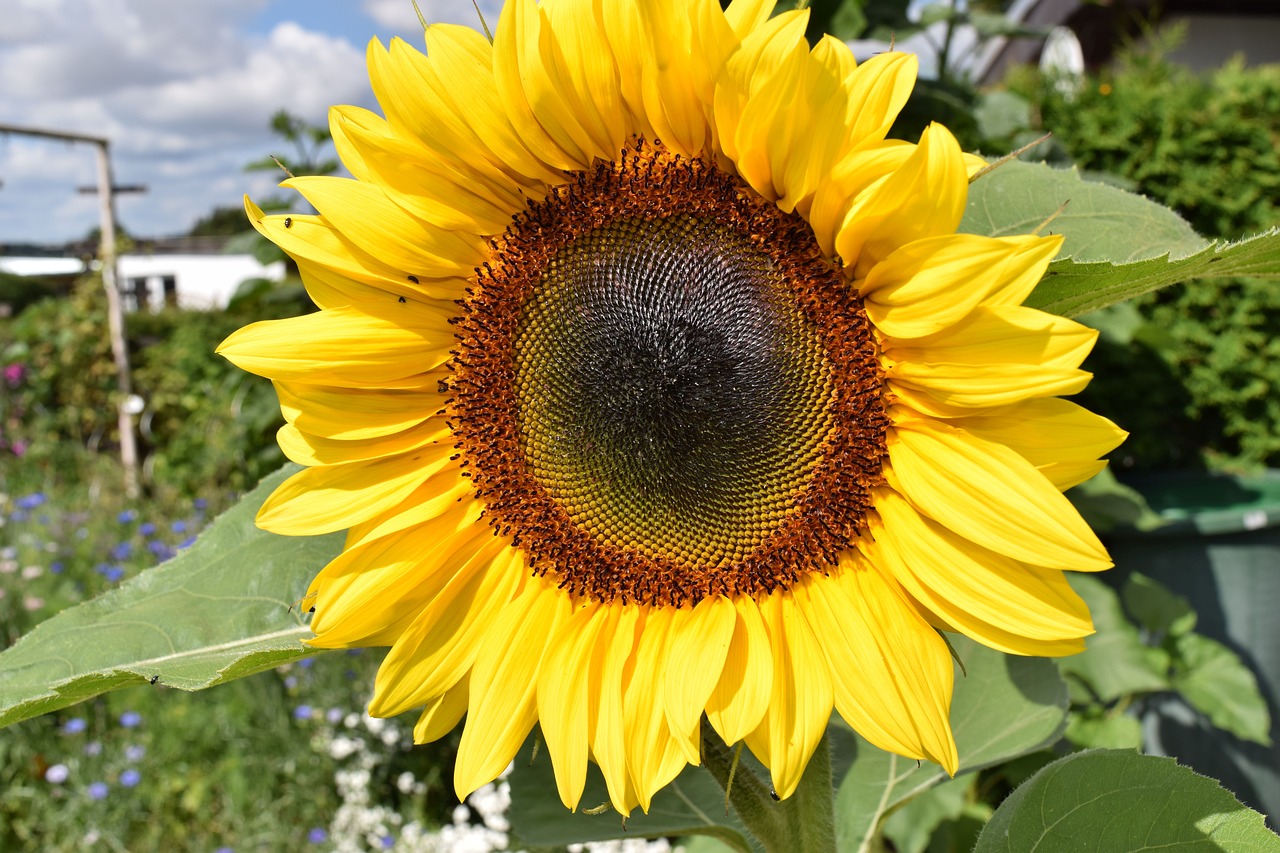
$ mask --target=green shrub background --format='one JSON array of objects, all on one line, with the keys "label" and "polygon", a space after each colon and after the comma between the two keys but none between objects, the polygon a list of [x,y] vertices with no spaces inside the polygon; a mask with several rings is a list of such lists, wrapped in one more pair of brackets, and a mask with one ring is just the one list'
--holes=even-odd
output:
[{"label": "green shrub background", "polygon": [[[1129,54],[1106,73],[1086,78],[1079,90],[1061,90],[1040,76],[1024,76],[1011,87],[1030,100],[1032,125],[1052,133],[1060,154],[1083,170],[1118,176],[1130,187],[1179,211],[1199,233],[1211,238],[1239,238],[1280,225],[1280,65],[1246,68],[1239,59],[1202,76],[1166,61],[1158,48],[1150,54]],[[1280,466],[1280,364],[1280,286],[1258,279],[1188,282],[1116,308],[1106,327],[1123,333],[1105,335],[1086,366],[1096,377],[1080,401],[1119,422],[1134,435],[1115,455],[1120,466],[1141,469],[1204,467],[1237,470]]]}]

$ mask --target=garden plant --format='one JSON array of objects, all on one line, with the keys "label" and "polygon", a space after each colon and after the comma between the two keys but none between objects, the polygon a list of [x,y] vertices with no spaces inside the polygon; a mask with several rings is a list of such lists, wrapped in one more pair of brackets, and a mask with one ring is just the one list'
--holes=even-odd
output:
[{"label": "garden plant", "polygon": [[[1269,744],[1273,726],[1253,675],[1228,648],[1198,633],[1191,605],[1139,573],[1119,593],[1102,581],[1111,559],[1093,527],[1161,521],[1106,470],[1108,454],[1136,468],[1195,453],[1198,465],[1269,464],[1273,402],[1215,342],[1229,332],[1244,350],[1275,324],[1270,293],[1280,275],[1280,234],[1274,227],[1275,152],[1254,127],[1223,119],[1203,143],[1254,151],[1256,194],[1211,208],[1166,185],[1188,167],[1176,156],[1126,158],[1125,118],[1157,107],[1111,108],[1092,79],[1070,97],[1050,81],[1014,86],[1026,118],[994,133],[979,108],[956,124],[987,156],[968,153],[942,122],[909,128],[917,59],[894,49],[856,63],[841,37],[897,19],[897,4],[824,4],[778,11],[766,0],[611,3],[509,0],[493,27],[425,26],[426,53],[399,41],[369,47],[369,76],[383,113],[336,106],[329,129],[348,176],[298,174],[283,182],[318,212],[246,210],[254,228],[294,260],[305,292],[250,284],[227,313],[168,313],[131,322],[139,387],[149,389],[150,502],[131,507],[108,486],[111,386],[92,330],[101,307],[91,278],[68,299],[35,303],[4,328],[5,493],[0,499],[0,604],[9,647],[0,655],[0,844],[29,849],[441,849],[773,851],[1280,850],[1262,815],[1173,759],[1144,754],[1135,704],[1172,691],[1232,737]],[[1104,373],[1126,369],[1122,352],[1095,358],[1103,393],[1083,397],[1098,331],[1115,347],[1153,344],[1167,373],[1192,366],[1179,416],[1221,419],[1217,435],[1173,438],[1136,411],[1141,448],[1124,449],[1130,411]],[[1053,156],[1117,174],[1160,200],[1010,151],[1037,129],[1071,123],[1096,130],[1062,134]],[[1120,66],[1104,97],[1143,98],[1148,66]],[[929,19],[992,30],[999,22],[947,3]],[[1216,77],[1267,95],[1269,77],[1230,66]],[[1208,291],[1222,310],[1189,332]],[[1266,306],[1246,319],[1223,302]]]}]

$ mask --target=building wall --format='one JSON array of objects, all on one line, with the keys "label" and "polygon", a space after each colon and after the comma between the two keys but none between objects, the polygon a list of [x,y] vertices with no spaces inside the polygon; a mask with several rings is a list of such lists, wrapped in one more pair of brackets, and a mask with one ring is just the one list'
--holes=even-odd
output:
[{"label": "building wall", "polygon": [[[184,309],[207,310],[225,307],[238,286],[247,279],[264,278],[279,281],[284,277],[284,266],[279,262],[264,266],[250,255],[228,254],[203,255],[195,254],[124,254],[117,261],[118,282],[127,311],[140,308],[137,300],[132,298],[133,284],[140,279],[146,282],[146,307],[150,310],[157,310],[165,305],[164,279],[172,278],[177,305]],[[82,262],[73,258],[0,256],[0,270],[19,275],[62,275],[83,270]]]}]

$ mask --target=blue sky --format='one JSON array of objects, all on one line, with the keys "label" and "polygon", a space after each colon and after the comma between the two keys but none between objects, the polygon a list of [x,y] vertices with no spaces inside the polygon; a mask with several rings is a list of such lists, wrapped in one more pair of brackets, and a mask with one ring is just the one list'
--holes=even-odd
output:
[{"label": "blue sky", "polygon": [[[116,182],[147,185],[148,193],[118,197],[119,220],[137,236],[180,234],[217,205],[239,205],[244,193],[259,197],[271,193],[275,175],[243,172],[244,163],[284,149],[267,128],[271,114],[283,107],[313,122],[323,122],[330,104],[356,104],[375,108],[364,69],[364,50],[370,38],[402,37],[420,45],[422,35],[410,0],[5,0],[0,34],[0,122],[102,136],[111,139]],[[96,197],[76,194],[76,186],[95,183],[92,148],[0,134],[0,242],[58,242],[81,237],[97,224]],[[471,0],[426,0],[419,3],[427,20],[474,24],[476,19]],[[496,18],[497,0],[480,3],[490,21]]]}]

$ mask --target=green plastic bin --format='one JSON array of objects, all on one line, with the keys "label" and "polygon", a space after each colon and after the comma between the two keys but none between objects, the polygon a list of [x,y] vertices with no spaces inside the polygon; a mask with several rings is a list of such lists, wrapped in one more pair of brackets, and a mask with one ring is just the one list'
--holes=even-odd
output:
[{"label": "green plastic bin", "polygon": [[1194,472],[1181,472],[1126,479],[1169,524],[1154,530],[1116,529],[1105,537],[1117,567],[1110,580],[1119,586],[1131,570],[1147,575],[1188,599],[1198,614],[1197,631],[1227,644],[1252,669],[1270,709],[1272,745],[1268,747],[1240,740],[1217,729],[1176,696],[1159,696],[1149,703],[1143,720],[1147,749],[1152,753],[1171,755],[1204,774],[1217,778],[1246,804],[1265,814],[1274,830],[1280,817],[1280,470],[1271,470],[1258,475],[1231,476]]}]

